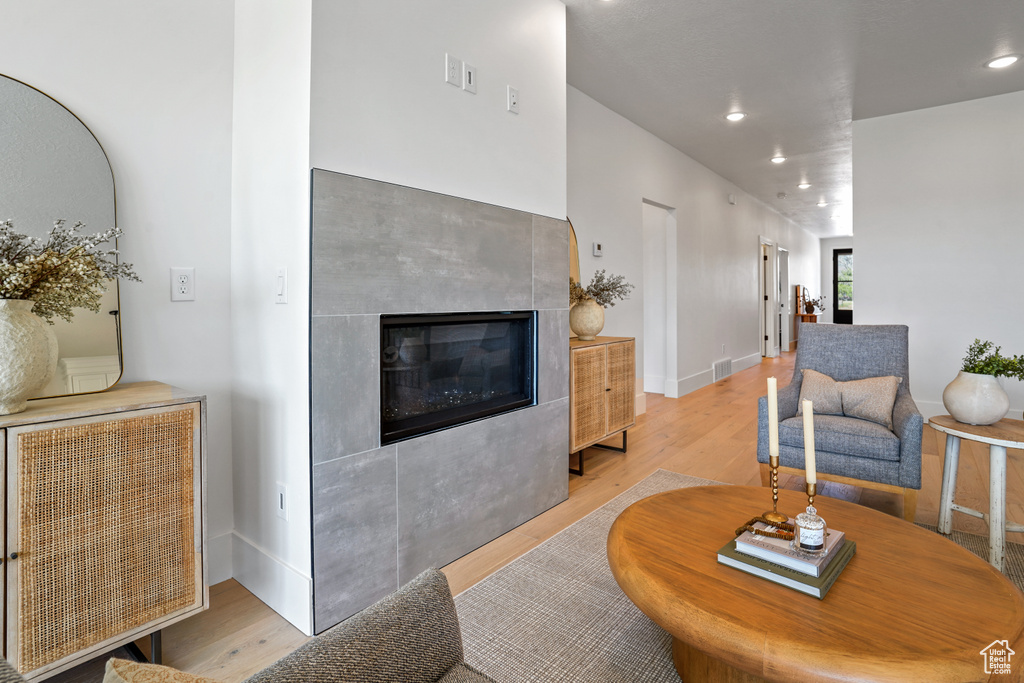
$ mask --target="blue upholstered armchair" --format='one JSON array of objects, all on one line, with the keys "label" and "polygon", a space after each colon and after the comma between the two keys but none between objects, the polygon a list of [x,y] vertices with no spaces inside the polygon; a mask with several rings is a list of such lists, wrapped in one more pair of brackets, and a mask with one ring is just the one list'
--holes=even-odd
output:
[{"label": "blue upholstered armchair", "polygon": [[[901,325],[855,325],[801,324],[793,377],[789,385],[778,391],[780,472],[802,475],[804,467],[803,423],[798,408],[805,368],[816,371],[839,383],[888,376],[903,378],[897,388],[891,415],[891,428],[877,422],[847,415],[840,410],[831,409],[832,414],[819,414],[817,403],[813,416],[817,470],[819,479],[903,494],[904,518],[913,522],[921,480],[921,446],[923,419],[911,395],[908,368],[908,327]],[[760,397],[759,405],[757,458],[761,466],[762,485],[770,486],[767,397]]]}]

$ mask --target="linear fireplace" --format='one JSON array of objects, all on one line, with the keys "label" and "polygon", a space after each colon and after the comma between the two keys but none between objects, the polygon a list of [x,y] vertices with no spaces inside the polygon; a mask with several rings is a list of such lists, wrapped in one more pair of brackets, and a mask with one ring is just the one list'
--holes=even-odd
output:
[{"label": "linear fireplace", "polygon": [[381,315],[381,441],[383,445],[479,419],[536,404],[536,311],[416,315]]}]

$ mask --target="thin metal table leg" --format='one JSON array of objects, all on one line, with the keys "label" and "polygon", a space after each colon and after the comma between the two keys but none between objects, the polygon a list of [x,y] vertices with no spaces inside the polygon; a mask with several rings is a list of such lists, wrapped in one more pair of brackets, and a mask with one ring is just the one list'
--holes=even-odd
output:
[{"label": "thin metal table leg", "polygon": [[[627,430],[622,431],[622,448],[600,444],[594,444],[588,447],[609,450],[621,453],[625,453],[627,448]],[[579,465],[578,469],[573,469],[570,465],[569,472],[582,477],[584,468],[583,463],[584,458],[582,452],[586,449],[581,449],[577,454],[579,461]]]},{"label": "thin metal table leg", "polygon": [[990,454],[990,486],[989,529],[990,543],[989,562],[998,570],[1002,572],[1004,568],[1004,556],[1006,527],[1005,512],[1006,478],[1006,447],[993,444],[989,446]]},{"label": "thin metal table leg", "polygon": [[955,494],[961,438],[947,433],[943,471],[943,477],[940,495],[940,504],[938,526],[938,532],[945,534],[950,534],[952,530],[952,507]]},{"label": "thin metal table leg", "polygon": [[583,476],[584,470],[584,461],[583,448],[577,454],[579,465],[577,469],[573,469],[570,465],[569,470],[569,474],[574,474],[579,476]]},{"label": "thin metal table leg", "polygon": [[158,630],[150,634],[150,653],[148,659],[145,654],[138,646],[135,641],[129,642],[123,646],[138,662],[147,662],[155,664],[162,664],[162,643],[161,639],[162,631]]},{"label": "thin metal table leg", "polygon": [[627,446],[627,430],[622,431],[622,448],[601,444],[594,444],[590,447],[599,448],[613,451],[621,453],[625,453]]},{"label": "thin metal table leg", "polygon": [[155,664],[162,664],[162,630],[158,630],[150,634],[151,646],[151,662]]}]

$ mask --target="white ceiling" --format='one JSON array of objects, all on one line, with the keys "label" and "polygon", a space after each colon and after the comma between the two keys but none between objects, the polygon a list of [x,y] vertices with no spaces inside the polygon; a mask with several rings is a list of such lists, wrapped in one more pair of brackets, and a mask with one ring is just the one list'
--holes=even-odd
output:
[{"label": "white ceiling", "polygon": [[[1024,90],[1024,62],[1002,70],[984,68],[985,61],[1006,53],[1024,53],[1024,0],[564,0],[567,7],[567,71],[569,84],[672,145],[821,238],[852,234],[852,121]],[[723,116],[735,108],[749,113],[747,120],[729,124]],[[768,160],[778,153],[789,159],[778,166]],[[803,179],[813,184],[809,190],[796,188]],[[823,209],[815,206],[822,197],[831,204]]]}]

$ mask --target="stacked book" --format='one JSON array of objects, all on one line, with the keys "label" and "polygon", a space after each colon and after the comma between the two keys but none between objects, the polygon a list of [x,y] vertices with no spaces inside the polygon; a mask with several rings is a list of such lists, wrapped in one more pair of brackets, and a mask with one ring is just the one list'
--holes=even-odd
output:
[{"label": "stacked book", "polygon": [[[718,551],[718,562],[783,585],[806,594],[822,599],[855,553],[856,544],[846,539],[844,532],[830,529],[827,533],[824,552],[818,556],[791,548],[790,541],[746,531]],[[777,531],[774,527],[758,522],[754,526],[760,530]]]}]

